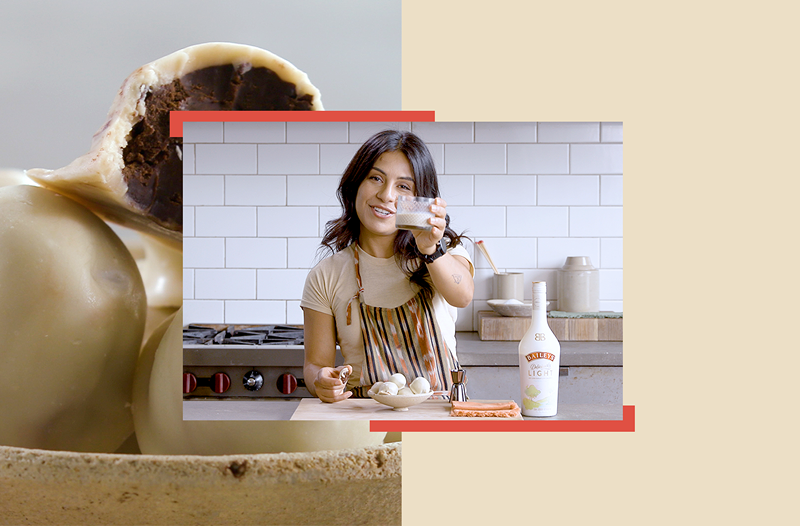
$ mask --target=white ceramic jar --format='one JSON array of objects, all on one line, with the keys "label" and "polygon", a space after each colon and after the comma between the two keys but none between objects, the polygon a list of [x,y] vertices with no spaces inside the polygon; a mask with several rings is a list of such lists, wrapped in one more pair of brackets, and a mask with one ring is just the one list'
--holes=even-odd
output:
[{"label": "white ceramic jar", "polygon": [[589,256],[568,256],[564,265],[558,272],[558,281],[557,294],[559,310],[569,312],[599,312],[599,270],[592,266]]}]

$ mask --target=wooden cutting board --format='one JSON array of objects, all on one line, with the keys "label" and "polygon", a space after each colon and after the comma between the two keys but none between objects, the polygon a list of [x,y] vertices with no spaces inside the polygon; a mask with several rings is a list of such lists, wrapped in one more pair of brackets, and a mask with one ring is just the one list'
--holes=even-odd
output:
[{"label": "wooden cutting board", "polygon": [[[548,324],[556,337],[560,341],[623,341],[623,318],[547,318]],[[530,317],[509,317],[503,316],[493,311],[478,311],[478,332],[481,340],[490,341],[520,341],[530,326],[531,321]]]},{"label": "wooden cutting board", "polygon": [[[334,403],[325,403],[316,398],[311,399],[303,398],[290,420],[446,420],[522,420],[521,415],[515,418],[493,417],[450,417],[450,403],[445,400],[427,400],[415,406],[409,407],[407,411],[397,411],[372,399],[349,399]],[[500,402],[498,401],[474,400],[478,402]]]}]

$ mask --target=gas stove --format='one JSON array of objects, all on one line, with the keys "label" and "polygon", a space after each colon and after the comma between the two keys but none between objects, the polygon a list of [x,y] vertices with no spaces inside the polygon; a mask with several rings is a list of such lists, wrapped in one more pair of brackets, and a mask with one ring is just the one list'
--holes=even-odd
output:
[{"label": "gas stove", "polygon": [[304,332],[302,327],[286,325],[190,325],[183,328],[183,387],[184,399],[211,398],[300,398],[312,396],[306,388],[303,379],[304,347]]}]

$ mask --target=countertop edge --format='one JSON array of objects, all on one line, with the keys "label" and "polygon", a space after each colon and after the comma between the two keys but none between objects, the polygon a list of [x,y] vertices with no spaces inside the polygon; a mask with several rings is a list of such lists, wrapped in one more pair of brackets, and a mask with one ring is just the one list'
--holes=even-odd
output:
[{"label": "countertop edge", "polygon": [[[456,335],[456,352],[460,365],[470,367],[515,367],[519,366],[518,357],[519,341],[488,341],[480,340],[477,332],[459,331]],[[623,342],[597,341],[561,341],[561,366],[578,367],[608,366],[619,367],[623,366]]]}]

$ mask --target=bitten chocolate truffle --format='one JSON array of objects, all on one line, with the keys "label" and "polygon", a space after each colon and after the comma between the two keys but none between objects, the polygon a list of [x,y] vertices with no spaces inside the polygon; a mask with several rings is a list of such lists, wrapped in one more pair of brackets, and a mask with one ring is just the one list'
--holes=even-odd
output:
[{"label": "bitten chocolate truffle", "polygon": [[26,172],[29,177],[42,185],[74,198],[106,219],[177,243],[182,240],[182,139],[169,136],[169,112],[175,110],[315,111],[323,109],[319,92],[310,82],[307,75],[283,59],[263,49],[233,43],[206,43],[183,49],[139,68],[124,81],[109,111],[106,122],[94,136],[90,151],[65,167],[55,170],[32,169]]}]

